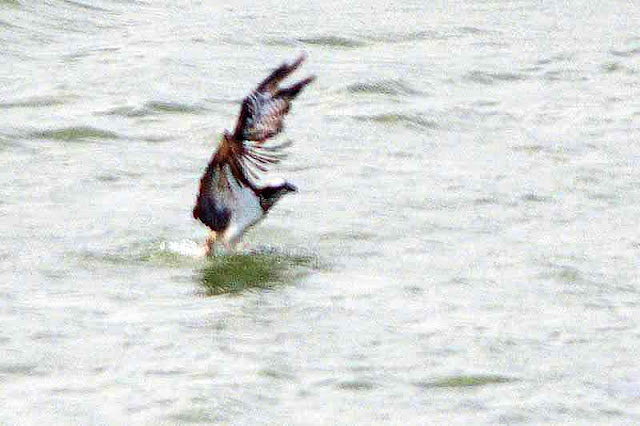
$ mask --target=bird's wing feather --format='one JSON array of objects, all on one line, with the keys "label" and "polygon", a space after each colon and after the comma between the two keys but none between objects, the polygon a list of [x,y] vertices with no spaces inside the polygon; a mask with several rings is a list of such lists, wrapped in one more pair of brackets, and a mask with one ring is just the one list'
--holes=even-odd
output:
[{"label": "bird's wing feather", "polygon": [[306,57],[302,55],[291,64],[283,64],[271,73],[266,79],[262,81],[252,93],[243,100],[241,111],[233,134],[235,140],[246,140],[261,143],[283,131],[284,117],[290,110],[291,102],[300,92],[306,86],[314,80],[314,75],[306,78],[287,88],[279,88],[280,82],[297,69]]}]

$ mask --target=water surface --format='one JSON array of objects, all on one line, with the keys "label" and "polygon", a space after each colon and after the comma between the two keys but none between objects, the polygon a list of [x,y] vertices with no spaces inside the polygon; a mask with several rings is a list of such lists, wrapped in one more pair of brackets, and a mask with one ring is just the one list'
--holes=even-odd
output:
[{"label": "water surface", "polygon": [[[506,424],[517,423],[632,424],[640,421],[638,298],[639,294],[640,138],[640,9],[629,2],[458,1],[427,5],[423,2],[204,2],[88,0],[33,2],[0,0],[0,236],[0,424]],[[315,73],[319,79],[295,102],[284,139],[291,139],[290,158],[275,171],[296,183],[301,191],[284,199],[246,239],[239,253],[208,261],[197,256],[207,231],[190,217],[199,178],[223,128],[232,128],[242,97],[275,66],[303,51],[309,58],[300,75]]]}]

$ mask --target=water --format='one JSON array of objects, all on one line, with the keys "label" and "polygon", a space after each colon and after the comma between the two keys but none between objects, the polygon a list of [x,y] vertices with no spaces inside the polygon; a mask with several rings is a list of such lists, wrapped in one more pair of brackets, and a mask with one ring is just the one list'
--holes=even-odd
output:
[{"label": "water", "polygon": [[[297,2],[40,1],[1,0],[0,5],[0,356],[0,424],[476,424],[521,423],[630,424],[640,422],[639,306],[640,126],[640,8],[632,2],[564,2],[510,1],[418,2]],[[232,127],[242,97],[272,68],[302,51],[310,57],[298,76],[316,73],[318,81],[296,101],[284,137],[294,141],[289,160],[275,171],[293,181],[301,191],[284,199],[248,237],[237,255],[206,261],[197,255],[207,231],[190,217],[200,176],[222,129]]]}]

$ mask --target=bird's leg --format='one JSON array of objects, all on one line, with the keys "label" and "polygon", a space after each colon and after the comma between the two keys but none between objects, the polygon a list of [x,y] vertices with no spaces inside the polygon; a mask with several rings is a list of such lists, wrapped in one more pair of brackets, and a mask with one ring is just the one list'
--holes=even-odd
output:
[{"label": "bird's leg", "polygon": [[230,240],[223,242],[224,251],[226,254],[230,254],[235,253],[238,242],[237,238],[232,240]]},{"label": "bird's leg", "polygon": [[217,236],[216,232],[215,231],[211,231],[207,237],[206,241],[205,242],[205,256],[209,256],[214,254],[213,251]]}]

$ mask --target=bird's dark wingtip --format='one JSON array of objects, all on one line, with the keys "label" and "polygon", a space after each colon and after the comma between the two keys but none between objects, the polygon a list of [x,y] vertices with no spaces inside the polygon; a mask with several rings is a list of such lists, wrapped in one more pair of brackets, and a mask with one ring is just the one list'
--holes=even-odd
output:
[{"label": "bird's dark wingtip", "polygon": [[291,65],[289,65],[290,72],[294,71],[296,69],[306,60],[307,56],[306,52],[301,52]]}]

